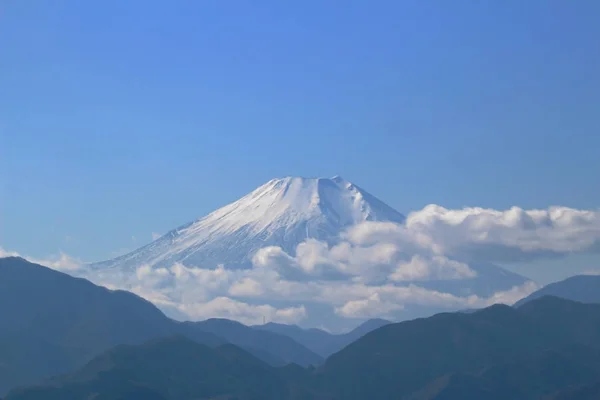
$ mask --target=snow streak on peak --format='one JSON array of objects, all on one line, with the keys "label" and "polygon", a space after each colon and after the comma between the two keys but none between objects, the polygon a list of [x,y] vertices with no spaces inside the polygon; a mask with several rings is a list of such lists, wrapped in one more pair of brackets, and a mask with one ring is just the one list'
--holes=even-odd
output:
[{"label": "snow streak on peak", "polygon": [[271,180],[240,199],[197,220],[172,231],[146,246],[116,259],[95,264],[94,268],[108,268],[131,269],[143,265],[160,266],[180,262],[190,266],[213,267],[220,264],[234,268],[248,266],[252,256],[258,249],[268,246],[279,246],[292,255],[297,245],[308,238],[313,238],[331,243],[335,242],[343,230],[349,226],[365,221],[383,221],[404,222],[405,217],[364,190],[336,175],[332,179],[289,177]]}]

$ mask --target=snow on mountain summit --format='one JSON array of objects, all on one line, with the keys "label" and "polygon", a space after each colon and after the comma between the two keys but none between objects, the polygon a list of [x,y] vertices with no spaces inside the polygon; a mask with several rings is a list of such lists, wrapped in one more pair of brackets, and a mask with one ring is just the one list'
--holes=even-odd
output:
[{"label": "snow on mountain summit", "polygon": [[112,260],[92,264],[92,268],[116,268],[128,270],[144,265],[161,266],[179,262],[189,266],[214,267],[220,263],[233,268],[247,266],[256,250],[266,246],[279,246],[289,253],[294,253],[297,245],[308,238],[312,238],[332,243],[346,227],[365,221],[389,221],[401,223],[405,220],[404,216],[364,190],[338,176],[331,178],[312,178],[290,177],[271,180],[240,199],[215,211],[204,217],[173,230],[151,243],[130,253]]}]

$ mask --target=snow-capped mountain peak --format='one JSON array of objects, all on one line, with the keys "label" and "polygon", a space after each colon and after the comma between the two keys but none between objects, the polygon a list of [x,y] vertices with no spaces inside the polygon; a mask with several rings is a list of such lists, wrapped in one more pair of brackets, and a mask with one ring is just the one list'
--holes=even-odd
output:
[{"label": "snow-capped mountain peak", "polygon": [[93,268],[110,268],[129,269],[144,265],[158,266],[181,262],[189,266],[213,267],[219,264],[235,268],[247,266],[253,254],[259,249],[266,246],[280,246],[287,252],[293,254],[297,245],[308,238],[313,238],[331,243],[335,241],[346,227],[365,221],[383,221],[404,222],[404,216],[364,190],[338,176],[331,178],[314,178],[288,177],[271,180],[240,199],[203,217],[169,232],[155,241],[133,252],[112,260],[94,264]]}]

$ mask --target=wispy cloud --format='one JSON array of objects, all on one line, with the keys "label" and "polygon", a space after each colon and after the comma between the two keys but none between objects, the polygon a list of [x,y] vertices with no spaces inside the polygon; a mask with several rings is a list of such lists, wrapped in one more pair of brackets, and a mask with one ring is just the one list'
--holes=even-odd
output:
[{"label": "wispy cloud", "polygon": [[49,267],[56,270],[67,272],[71,272],[79,270],[83,264],[81,261],[68,255],[63,252],[61,252],[57,255],[42,259],[25,256],[23,256],[16,252],[12,251],[8,251],[0,247],[0,258],[5,257],[21,257],[31,262]]},{"label": "wispy cloud", "polygon": [[582,275],[600,275],[600,269],[590,269],[583,272]]}]

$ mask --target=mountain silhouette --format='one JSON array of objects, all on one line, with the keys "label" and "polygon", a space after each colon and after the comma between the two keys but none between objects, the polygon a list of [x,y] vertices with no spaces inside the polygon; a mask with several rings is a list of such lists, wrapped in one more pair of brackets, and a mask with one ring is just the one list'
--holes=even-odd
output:
[{"label": "mountain silhouette", "polygon": [[[574,364],[582,362],[579,355],[597,354],[600,344],[600,305],[580,303],[553,297],[543,297],[516,309],[502,305],[496,305],[469,314],[459,313],[439,314],[429,318],[387,325],[364,336],[329,358],[321,369],[321,381],[328,391],[345,400],[364,399],[376,393],[379,400],[395,399],[417,392],[441,377],[463,372],[471,375],[452,375],[450,383],[473,378],[481,368],[496,366],[495,372],[511,363],[523,365],[550,350],[554,350]],[[598,358],[585,362],[586,368],[594,369]]]},{"label": "mountain silhouette", "polygon": [[295,362],[304,365],[322,362],[321,358],[292,339],[275,333],[254,330],[232,321],[219,331],[226,339],[210,331],[217,331],[206,327],[212,323],[184,323],[169,319],[151,303],[129,292],[110,290],[93,284],[86,280],[67,275],[16,257],[0,258],[0,365],[0,394],[16,386],[34,383],[43,378],[68,372],[82,365],[93,357],[119,344],[140,344],[152,339],[179,334],[184,335],[200,343],[210,346],[217,346],[231,341],[248,346],[248,351],[267,362],[279,365]]},{"label": "mountain silhouette", "polygon": [[600,305],[580,303],[549,296],[532,301],[519,308],[497,305],[468,314],[446,313],[423,319],[386,325],[367,334],[329,358],[323,366],[306,368],[293,364],[278,368],[271,366],[244,350],[232,344],[210,347],[180,336],[153,340],[142,345],[120,345],[97,357],[77,371],[28,388],[12,390],[5,400],[67,400],[84,399],[113,400],[142,398],[172,400],[221,399],[335,400],[390,399],[413,400],[545,399],[560,400],[594,399],[600,374]]},{"label": "mountain silhouette", "polygon": [[332,334],[317,328],[303,329],[296,325],[290,325],[273,323],[269,323],[262,325],[256,325],[252,328],[279,333],[288,336],[321,356],[325,358],[338,351],[367,333],[378,328],[391,323],[390,321],[382,319],[370,319],[360,325],[351,331],[343,334]]},{"label": "mountain silhouette", "polygon": [[600,276],[596,275],[579,275],[571,277],[559,282],[551,283],[517,302],[514,306],[518,307],[532,300],[545,296],[554,296],[584,303],[600,303]]},{"label": "mountain silhouette", "polygon": [[50,380],[48,384],[26,389],[17,389],[10,393],[6,399],[19,400],[78,400],[91,398],[98,399],[181,399],[235,399],[242,400],[251,399],[278,400],[290,397],[291,387],[278,373],[276,369],[269,366],[238,347],[228,344],[213,348],[200,344],[182,336],[177,336],[155,340],[139,346],[120,345],[95,358],[78,372]]},{"label": "mountain silhouette", "polygon": [[[322,357],[310,350],[294,338],[278,333],[266,330],[256,329],[228,319],[214,318],[197,322],[186,322],[185,324],[203,331],[212,333],[230,342],[246,349],[257,349],[279,357],[282,361],[281,365],[293,362],[302,366],[316,365],[321,364],[324,360]],[[271,365],[277,365],[277,361],[271,361]]]}]

